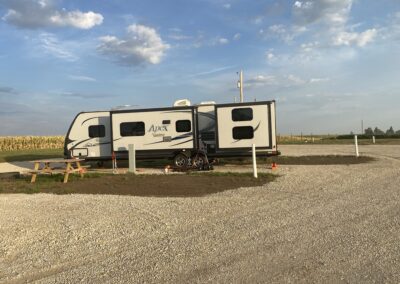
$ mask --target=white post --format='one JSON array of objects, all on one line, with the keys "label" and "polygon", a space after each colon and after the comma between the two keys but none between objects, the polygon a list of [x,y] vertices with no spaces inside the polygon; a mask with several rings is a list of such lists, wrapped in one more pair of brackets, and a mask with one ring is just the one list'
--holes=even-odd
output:
[{"label": "white post", "polygon": [[354,136],[355,147],[355,151],[356,157],[359,157],[358,141],[357,135]]},{"label": "white post", "polygon": [[372,136],[373,145],[374,143],[375,145],[376,140],[375,142],[375,136]]},{"label": "white post", "polygon": [[252,144],[252,152],[253,168],[253,174],[254,178],[258,178],[257,170],[256,159],[256,151],[255,144]]},{"label": "white post", "polygon": [[129,172],[134,173],[135,175],[136,171],[136,154],[135,145],[133,144],[129,144]]}]

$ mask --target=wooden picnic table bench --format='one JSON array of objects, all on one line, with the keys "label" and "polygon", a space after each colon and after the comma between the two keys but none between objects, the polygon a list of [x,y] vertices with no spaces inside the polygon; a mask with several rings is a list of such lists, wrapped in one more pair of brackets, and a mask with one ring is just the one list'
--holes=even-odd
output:
[{"label": "wooden picnic table bench", "polygon": [[[74,173],[79,173],[82,179],[86,171],[86,167],[82,166],[81,163],[85,159],[43,159],[41,160],[30,161],[34,164],[34,169],[30,173],[32,174],[31,183],[34,183],[36,180],[37,174],[50,174],[59,173],[64,174],[63,182],[66,183],[68,182],[69,174]],[[52,167],[51,164],[62,164],[62,167]]]}]

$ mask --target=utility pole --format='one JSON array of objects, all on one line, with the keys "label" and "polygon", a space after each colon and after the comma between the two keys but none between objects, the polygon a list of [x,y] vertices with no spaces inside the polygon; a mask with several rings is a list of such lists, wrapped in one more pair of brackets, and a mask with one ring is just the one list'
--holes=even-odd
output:
[{"label": "utility pole", "polygon": [[237,84],[237,85],[240,91],[240,101],[242,104],[244,100],[243,95],[243,72],[241,69],[239,76],[239,80]]},{"label": "utility pole", "polygon": [[363,120],[361,120],[361,135],[364,134]]}]

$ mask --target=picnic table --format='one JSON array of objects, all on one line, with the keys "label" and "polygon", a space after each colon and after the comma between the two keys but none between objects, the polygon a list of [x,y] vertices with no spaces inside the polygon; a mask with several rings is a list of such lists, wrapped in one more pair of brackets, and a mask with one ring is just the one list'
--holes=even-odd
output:
[{"label": "picnic table", "polygon": [[[84,176],[85,171],[86,173],[86,168],[81,166],[81,162],[85,159],[77,159],[46,159],[31,161],[34,165],[34,170],[30,171],[32,174],[31,183],[34,183],[36,180],[37,174],[47,174],[60,173],[64,174],[63,182],[66,183],[68,182],[69,174],[74,173],[79,173],[82,179]],[[62,166],[55,167],[56,164],[60,165],[61,164]]]}]

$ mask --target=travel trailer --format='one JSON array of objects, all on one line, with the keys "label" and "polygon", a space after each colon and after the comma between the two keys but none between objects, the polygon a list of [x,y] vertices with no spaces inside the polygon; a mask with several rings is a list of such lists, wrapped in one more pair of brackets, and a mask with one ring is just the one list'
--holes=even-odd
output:
[{"label": "travel trailer", "polygon": [[172,107],[140,109],[116,109],[109,111],[81,112],[74,119],[68,131],[65,141],[64,154],[66,158],[77,157],[92,160],[108,160],[114,157],[118,159],[127,159],[129,145],[134,143],[137,159],[148,159],[169,158],[174,160],[175,167],[184,167],[190,164],[197,166],[206,163],[207,158],[250,156],[252,144],[256,146],[257,153],[269,156],[278,154],[276,139],[275,101],[267,101],[225,104],[216,104],[212,102],[206,102],[192,106],[188,100],[179,100]]}]

